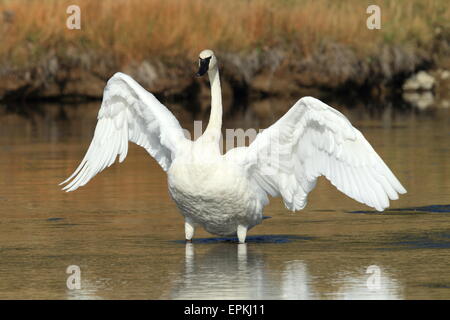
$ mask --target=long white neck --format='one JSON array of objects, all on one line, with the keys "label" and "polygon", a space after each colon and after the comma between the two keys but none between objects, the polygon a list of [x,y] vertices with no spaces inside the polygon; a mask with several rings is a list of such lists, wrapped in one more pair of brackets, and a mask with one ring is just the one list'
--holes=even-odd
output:
[{"label": "long white neck", "polygon": [[211,138],[215,142],[219,143],[221,134],[222,120],[222,101],[220,80],[218,68],[215,67],[211,70],[207,72],[209,77],[211,88],[211,109],[209,121],[208,125],[203,135],[204,137]]}]

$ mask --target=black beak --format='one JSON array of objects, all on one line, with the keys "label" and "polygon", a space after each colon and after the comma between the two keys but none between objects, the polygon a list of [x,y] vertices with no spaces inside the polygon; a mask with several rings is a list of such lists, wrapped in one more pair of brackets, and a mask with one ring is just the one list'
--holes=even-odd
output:
[{"label": "black beak", "polygon": [[207,73],[209,66],[209,64],[211,57],[207,57],[209,58],[201,59],[200,57],[199,64],[199,69],[197,73],[196,72],[196,76],[202,76],[206,73]]}]

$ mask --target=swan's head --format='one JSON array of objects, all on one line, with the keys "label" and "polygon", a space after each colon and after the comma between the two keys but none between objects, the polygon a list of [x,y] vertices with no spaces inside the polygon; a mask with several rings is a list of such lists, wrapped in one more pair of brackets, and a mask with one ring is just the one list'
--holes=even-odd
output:
[{"label": "swan's head", "polygon": [[201,76],[213,69],[216,68],[217,64],[217,60],[212,50],[207,49],[202,51],[199,56],[199,69],[196,75]]}]

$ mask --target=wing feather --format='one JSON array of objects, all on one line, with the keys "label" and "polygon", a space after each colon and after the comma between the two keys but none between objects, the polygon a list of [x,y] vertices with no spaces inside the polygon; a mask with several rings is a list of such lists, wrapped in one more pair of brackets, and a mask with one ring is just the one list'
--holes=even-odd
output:
[{"label": "wing feather", "polygon": [[[224,156],[247,167],[247,173],[257,187],[257,192],[263,192],[267,195],[281,195],[287,208],[293,210],[303,209],[307,201],[307,195],[315,187],[318,176],[324,176],[339,190],[357,201],[381,211],[389,206],[389,199],[394,200],[398,199],[398,194],[406,193],[405,189],[387,166],[364,137],[359,130],[353,127],[346,117],[336,110],[317,99],[310,97],[303,97],[288,112],[273,125],[258,135],[253,143],[248,147],[232,149]],[[271,171],[267,170],[269,161],[271,165]],[[266,156],[272,152],[272,157]]]},{"label": "wing feather", "polygon": [[95,175],[113,164],[119,156],[119,162],[125,161],[128,151],[128,141],[133,142],[142,147],[156,160],[166,172],[179,150],[189,142],[185,137],[182,129],[173,114],[150,93],[143,88],[132,78],[122,73],[116,73],[108,82],[105,88],[101,107],[98,114],[98,120],[91,143],[82,161],[72,175],[61,184],[67,184],[62,190],[73,191],[89,182]]}]

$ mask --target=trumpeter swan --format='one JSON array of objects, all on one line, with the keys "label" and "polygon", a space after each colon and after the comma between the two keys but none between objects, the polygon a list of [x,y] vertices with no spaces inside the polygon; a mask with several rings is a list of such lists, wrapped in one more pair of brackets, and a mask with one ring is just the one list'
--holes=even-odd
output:
[{"label": "trumpeter swan", "polygon": [[325,176],[339,190],[357,201],[381,211],[389,206],[389,199],[395,200],[406,191],[401,184],[363,136],[340,112],[313,97],[303,97],[282,117],[274,124],[259,134],[250,146],[234,148],[222,155],[219,148],[219,142],[221,138],[222,112],[221,89],[217,59],[211,49],[200,52],[198,76],[208,73],[211,87],[211,111],[208,125],[203,135],[194,141],[187,139],[178,121],[169,110],[128,75],[117,73],[109,80],[106,86],[93,139],[84,158],[76,170],[63,184],[69,182],[62,190],[72,191],[84,185],[98,173],[115,162],[117,155],[120,163],[126,158],[129,141],[144,147],[167,173],[169,193],[184,217],[186,241],[191,241],[196,226],[201,225],[210,233],[220,235],[237,235],[240,243],[244,243],[248,229],[262,222],[264,206],[268,204],[268,196],[281,196],[287,209],[295,211],[303,209],[307,202],[307,195],[315,187],[318,176]]}]

